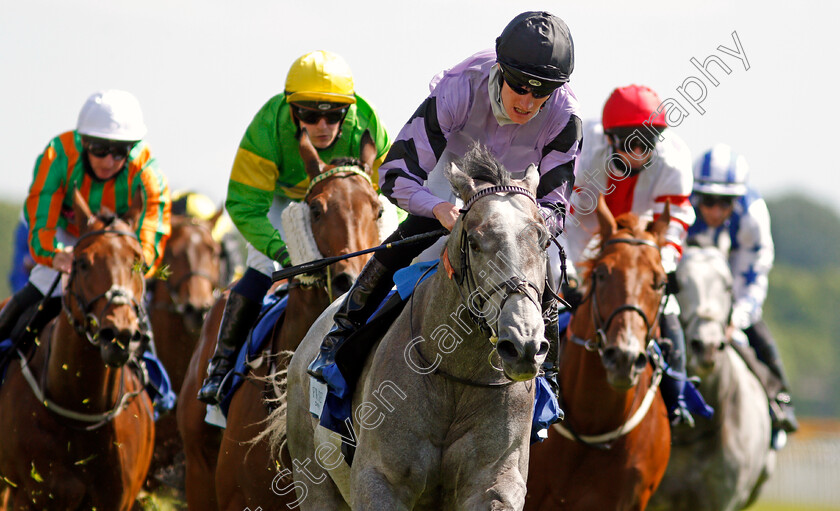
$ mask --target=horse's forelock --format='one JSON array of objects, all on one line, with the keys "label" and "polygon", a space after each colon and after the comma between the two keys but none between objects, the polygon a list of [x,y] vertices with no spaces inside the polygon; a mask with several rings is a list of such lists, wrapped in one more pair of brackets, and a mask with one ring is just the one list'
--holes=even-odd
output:
[{"label": "horse's forelock", "polygon": [[474,145],[461,160],[457,163],[460,169],[474,180],[486,182],[495,185],[508,185],[511,179],[510,174],[488,149],[481,145]]},{"label": "horse's forelock", "polygon": [[360,159],[352,157],[338,157],[332,159],[329,164],[330,167],[349,166],[355,166],[363,169],[363,164]]}]

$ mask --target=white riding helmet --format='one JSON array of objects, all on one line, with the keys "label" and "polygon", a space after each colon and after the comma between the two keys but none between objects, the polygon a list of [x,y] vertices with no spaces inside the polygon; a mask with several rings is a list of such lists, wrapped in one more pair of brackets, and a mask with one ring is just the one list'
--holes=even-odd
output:
[{"label": "white riding helmet", "polygon": [[87,99],[80,112],[77,124],[77,132],[82,135],[110,140],[132,142],[140,141],[146,134],[147,130],[139,103],[135,96],[128,92],[120,90],[105,90],[96,92]]},{"label": "white riding helmet", "polygon": [[747,193],[747,181],[749,173],[749,168],[745,158],[741,155],[732,151],[730,147],[724,144],[717,144],[697,159],[694,165],[694,183],[693,188],[694,192],[712,195],[742,196]]}]

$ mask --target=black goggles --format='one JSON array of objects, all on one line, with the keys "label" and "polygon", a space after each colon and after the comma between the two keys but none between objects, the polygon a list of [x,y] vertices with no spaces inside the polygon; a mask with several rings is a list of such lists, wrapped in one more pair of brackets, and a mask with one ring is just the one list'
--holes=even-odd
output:
[{"label": "black goggles", "polygon": [[501,73],[504,81],[516,95],[525,95],[530,93],[535,99],[541,99],[546,97],[559,87],[556,83],[549,84],[523,75],[506,70],[505,66],[500,66]]},{"label": "black goggles", "polygon": [[126,159],[134,144],[131,142],[124,142],[100,140],[87,140],[84,145],[85,148],[88,153],[98,158],[105,158],[110,154],[116,160]]},{"label": "black goggles", "polygon": [[699,198],[700,200],[700,205],[706,207],[712,207],[719,206],[723,208],[729,208],[733,206],[734,201],[735,197],[723,195],[701,194]]},{"label": "black goggles", "polygon": [[321,118],[324,118],[328,124],[335,124],[341,122],[347,113],[348,111],[348,107],[324,111],[305,108],[295,105],[291,105],[292,110],[296,118],[300,121],[306,124],[317,124]]},{"label": "black goggles", "polygon": [[631,152],[637,150],[644,152],[651,150],[656,146],[657,141],[656,137],[651,137],[643,136],[638,133],[635,133],[628,136],[622,136],[614,133],[609,135],[614,150],[621,150],[625,152]]}]

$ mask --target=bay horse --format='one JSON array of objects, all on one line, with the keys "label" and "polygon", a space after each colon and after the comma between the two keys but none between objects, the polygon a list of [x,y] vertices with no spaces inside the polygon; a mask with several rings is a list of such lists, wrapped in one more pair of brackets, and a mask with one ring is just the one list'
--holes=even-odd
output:
[{"label": "bay horse", "polygon": [[601,242],[600,253],[590,262],[584,276],[584,298],[572,318],[562,345],[558,377],[565,420],[552,426],[546,441],[532,446],[526,510],[643,510],[665,472],[670,452],[670,426],[665,405],[658,388],[662,365],[652,366],[647,350],[655,332],[666,280],[659,253],[670,217],[667,203],[663,213],[645,229],[634,214],[624,214],[615,219],[601,196],[597,208]]},{"label": "bay horse", "polygon": [[[180,391],[206,315],[219,295],[221,272],[221,246],[212,236],[213,227],[224,211],[220,209],[208,221],[185,215],[172,215],[170,236],[163,255],[162,264],[167,270],[166,278],[158,277],[150,281],[149,316],[154,336],[157,356],[167,371],[173,390]],[[184,449],[178,433],[174,411],[161,416],[156,423],[155,448],[147,486],[154,487],[158,484],[153,478],[181,488],[183,483],[178,456]]]},{"label": "bay horse", "polygon": [[687,368],[690,375],[701,377],[698,389],[716,412],[710,419],[698,418],[694,428],[677,428],[673,431],[671,456],[667,471],[650,505],[650,510],[733,511],[746,508],[756,500],[763,484],[770,475],[775,464],[775,451],[771,449],[771,428],[765,393],[759,381],[727,339],[725,331],[728,324],[731,305],[732,276],[724,254],[716,248],[687,247],[677,270],[679,289],[680,316],[688,346]]},{"label": "bay horse", "polygon": [[[185,443],[187,462],[187,499],[191,509],[240,511],[246,507],[268,509],[289,509],[284,505],[294,501],[294,495],[284,497],[271,490],[283,486],[277,465],[271,458],[267,441],[251,442],[263,429],[268,412],[263,401],[268,387],[264,379],[270,372],[285,369],[289,352],[293,351],[316,318],[338,296],[349,288],[370,256],[338,261],[320,273],[289,284],[285,319],[273,333],[270,347],[265,352],[260,366],[251,368],[246,381],[236,392],[231,401],[224,431],[204,423],[205,405],[194,398],[206,373],[207,362],[212,355],[224,306],[223,299],[213,307],[206,322],[181,392],[182,400],[178,410],[179,428]],[[312,183],[303,205],[295,204],[289,207],[302,207],[311,221],[311,235],[321,255],[325,257],[345,254],[375,246],[379,241],[377,222],[383,208],[368,176],[377,151],[370,136],[363,137],[360,162],[336,167],[336,160],[325,166],[306,135],[301,137],[300,150]],[[289,249],[292,254],[298,249],[290,239]]]},{"label": "bay horse", "polygon": [[8,488],[10,510],[82,510],[95,509],[124,511],[131,509],[144,480],[152,457],[154,424],[151,401],[144,391],[144,381],[133,368],[142,368],[137,347],[145,338],[142,300],[144,295],[143,254],[135,229],[142,216],[143,198],[140,192],[135,193],[125,220],[103,214],[93,215],[79,192],[74,192],[75,221],[81,233],[74,247],[72,269],[64,287],[62,313],[43,330],[33,354],[12,362],[0,391],[0,486]]},{"label": "bay horse", "polygon": [[287,409],[273,415],[269,427],[275,448],[287,439],[296,492],[301,510],[408,510],[464,510],[521,509],[524,501],[536,376],[548,350],[540,302],[546,278],[546,246],[548,233],[534,198],[540,175],[534,165],[530,166],[524,179],[515,181],[488,151],[474,147],[463,161],[463,172],[455,164],[446,169],[448,178],[465,204],[441,255],[441,269],[417,285],[411,298],[375,346],[362,370],[353,395],[350,441],[356,447],[351,467],[345,461],[339,434],[323,428],[310,413],[310,378],[305,371],[332,323],[337,303],[326,310],[312,327],[293,356],[288,370]]}]

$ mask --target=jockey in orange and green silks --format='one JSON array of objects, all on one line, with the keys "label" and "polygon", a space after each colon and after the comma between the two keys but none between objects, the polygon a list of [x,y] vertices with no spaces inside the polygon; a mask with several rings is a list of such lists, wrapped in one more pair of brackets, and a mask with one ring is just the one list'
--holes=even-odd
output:
[{"label": "jockey in orange and green silks", "polygon": [[30,250],[36,263],[45,266],[51,266],[56,252],[61,249],[62,243],[56,239],[57,229],[62,229],[74,237],[78,236],[77,226],[67,218],[73,207],[73,189],[79,189],[93,213],[97,213],[104,207],[121,217],[129,209],[135,190],[142,189],[145,205],[145,211],[136,232],[140,240],[149,276],[156,270],[163,256],[164,243],[170,233],[170,206],[168,185],[165,177],[160,172],[147,144],[140,140],[129,152],[125,166],[114,178],[102,181],[92,174],[88,160],[81,157],[84,150],[80,134],[75,130],[64,133],[53,139],[36,162],[33,180],[24,208],[24,213],[30,229],[29,236]]},{"label": "jockey in orange and green silks", "polygon": [[57,285],[60,274],[70,274],[73,262],[72,248],[79,235],[78,228],[72,218],[75,189],[79,191],[94,214],[107,210],[119,216],[128,212],[136,192],[140,191],[145,204],[135,232],[141,242],[147,278],[155,272],[162,258],[166,241],[170,234],[170,199],[167,181],[158,169],[147,144],[142,140],[147,131],[139,103],[131,93],[119,90],[97,91],[88,97],[80,112],[75,130],[66,132],[52,139],[36,162],[32,183],[23,208],[24,218],[29,228],[28,239],[29,249],[36,264],[31,271],[26,285],[14,294],[0,313],[0,341],[10,338],[24,339],[23,330],[32,336],[58,312],[62,286]]}]

